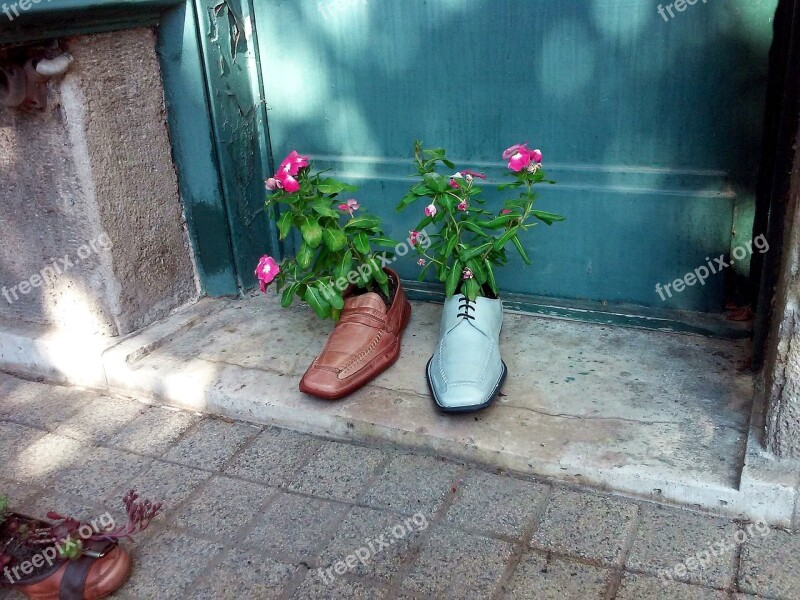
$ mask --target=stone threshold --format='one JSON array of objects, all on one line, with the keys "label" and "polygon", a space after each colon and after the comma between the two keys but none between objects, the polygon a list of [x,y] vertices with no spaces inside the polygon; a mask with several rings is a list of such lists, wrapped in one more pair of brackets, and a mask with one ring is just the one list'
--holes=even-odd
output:
[{"label": "stone threshold", "polygon": [[205,299],[125,338],[80,337],[40,327],[0,322],[0,369],[14,374],[120,394],[143,400],[336,438],[390,444],[481,463],[508,470],[740,518],[763,519],[776,526],[793,527],[800,472],[797,464],[775,460],[761,450],[762,410],[754,396],[747,342],[624,328],[507,312],[501,341],[502,353],[510,372],[501,396],[489,410],[470,415],[452,416],[436,412],[423,374],[437,337],[441,305],[415,302],[398,363],[362,390],[339,402],[326,402],[300,394],[298,380],[323,345],[333,324],[321,324],[305,305],[282,310],[275,296],[250,295],[237,299]]}]

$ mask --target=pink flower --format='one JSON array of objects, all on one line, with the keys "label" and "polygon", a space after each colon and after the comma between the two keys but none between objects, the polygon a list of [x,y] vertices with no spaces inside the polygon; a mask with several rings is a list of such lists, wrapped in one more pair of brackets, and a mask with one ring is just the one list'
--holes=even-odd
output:
[{"label": "pink flower", "polygon": [[461,200],[457,206],[457,210],[462,211],[467,211],[468,207],[468,202],[465,200]]},{"label": "pink flower", "polygon": [[462,276],[464,280],[468,280],[473,278],[474,276],[472,271],[468,268],[464,268],[462,272]]},{"label": "pink flower", "polygon": [[417,263],[419,266],[423,266],[426,264],[426,260],[424,258],[420,258],[417,262]]},{"label": "pink flower", "polygon": [[485,180],[487,175],[474,171],[470,170],[462,170],[461,173],[468,181],[472,178],[476,177]]},{"label": "pink flower", "polygon": [[521,149],[527,151],[527,142],[523,144],[516,144],[506,149],[502,154],[502,159],[506,160],[510,159],[513,155],[517,154]]},{"label": "pink flower", "polygon": [[543,155],[540,149],[536,149],[532,151],[531,150],[530,155],[532,160],[537,163],[541,163],[543,158]]},{"label": "pink flower", "polygon": [[451,188],[458,189],[459,187],[458,183],[454,180],[456,179],[451,178],[449,181],[449,184]]},{"label": "pink flower", "polygon": [[416,231],[409,231],[409,242],[411,246],[415,246],[419,239],[420,233]]},{"label": "pink flower", "polygon": [[266,189],[272,191],[274,191],[280,187],[277,179],[271,177],[266,180],[265,185]]},{"label": "pink flower", "polygon": [[510,157],[508,164],[508,168],[514,172],[518,172],[526,168],[530,164],[531,160],[530,152],[525,148],[520,148],[517,152]]},{"label": "pink flower", "polygon": [[260,288],[262,292],[265,292],[267,287],[275,278],[280,273],[280,268],[273,258],[265,255],[261,257],[257,266],[255,273],[260,283]]},{"label": "pink flower", "polygon": [[510,214],[513,212],[509,209],[502,209],[500,212],[500,214]]},{"label": "pink flower", "polygon": [[345,203],[339,204],[337,208],[344,212],[349,212],[351,216],[354,211],[358,210],[361,207],[355,199],[350,199]]},{"label": "pink flower", "polygon": [[437,213],[438,212],[436,207],[434,203],[431,203],[425,208],[424,212],[426,216],[433,218]]},{"label": "pink flower", "polygon": [[277,184],[278,186],[288,193],[293,193],[299,190],[300,188],[298,181],[292,176],[288,172],[280,171],[276,174]]},{"label": "pink flower", "polygon": [[301,168],[303,168],[309,165],[309,161],[308,157],[299,155],[295,150],[292,150],[282,162],[278,170],[280,172],[285,172],[292,176],[296,176]]}]

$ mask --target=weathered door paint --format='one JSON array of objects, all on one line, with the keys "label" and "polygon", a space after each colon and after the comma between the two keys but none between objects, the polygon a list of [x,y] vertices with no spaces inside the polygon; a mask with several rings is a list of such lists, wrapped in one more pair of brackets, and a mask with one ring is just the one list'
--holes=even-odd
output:
[{"label": "weathered door paint", "polygon": [[[525,270],[517,260],[498,277],[504,290],[532,295],[712,312],[720,312],[725,298],[725,275],[716,276],[662,301],[655,289],[730,251],[735,222],[738,235],[750,224],[740,218],[752,201],[761,133],[768,54],[775,0],[712,0],[660,15],[653,0],[541,0],[533,3],[504,0],[261,0],[254,5],[270,140],[277,159],[296,148],[361,186],[357,196],[361,204],[384,217],[390,234],[402,239],[419,216],[393,210],[408,186],[413,139],[418,137],[431,146],[445,146],[460,166],[486,170],[492,183],[503,182],[502,150],[513,143],[526,141],[543,150],[548,174],[560,183],[541,190],[541,208],[566,215],[569,220],[551,228],[539,225],[524,241],[534,266]],[[410,256],[394,264],[403,277],[415,278],[417,266]]]}]

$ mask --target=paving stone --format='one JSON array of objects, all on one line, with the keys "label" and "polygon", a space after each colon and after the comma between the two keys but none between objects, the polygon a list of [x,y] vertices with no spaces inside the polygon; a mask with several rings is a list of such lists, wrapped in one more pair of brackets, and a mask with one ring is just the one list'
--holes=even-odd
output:
[{"label": "paving stone", "polygon": [[45,434],[42,431],[18,424],[4,421],[0,421],[0,457],[3,457],[4,463],[12,457],[16,456],[25,450],[36,440],[40,438]]},{"label": "paving stone", "polygon": [[309,571],[299,587],[291,598],[298,600],[382,600],[388,597],[387,591],[364,582],[338,577],[332,581],[328,578],[326,583],[317,571]]},{"label": "paving stone", "polygon": [[60,425],[55,429],[55,433],[66,436],[95,443],[103,442],[115,434],[141,414],[147,410],[147,405],[131,400],[100,396],[81,406],[74,414],[62,421]]},{"label": "paving stone", "polygon": [[101,514],[93,503],[87,499],[65,494],[60,494],[52,492],[43,495],[37,498],[28,505],[23,512],[39,518],[46,519],[47,512],[51,511],[83,521],[88,521],[98,518]]},{"label": "paving stone", "polygon": [[364,503],[383,508],[388,508],[407,514],[421,512],[429,516],[438,510],[451,490],[458,470],[457,466],[437,458],[406,454],[393,458],[384,472],[363,498]]},{"label": "paving stone", "polygon": [[198,494],[193,495],[192,500],[182,508],[175,521],[178,526],[192,529],[198,535],[231,538],[260,511],[261,507],[269,500],[273,493],[270,489],[260,485],[231,479],[226,477],[215,477],[206,483],[202,491]]},{"label": "paving stone", "polygon": [[295,478],[298,470],[321,445],[320,441],[309,436],[278,428],[269,428],[259,434],[231,464],[226,467],[226,473],[279,486],[286,485]]},{"label": "paving stone", "polygon": [[331,528],[333,523],[343,518],[347,511],[347,506],[327,501],[279,491],[275,498],[265,510],[263,520],[256,524],[246,539],[246,543],[285,562],[297,563],[303,561],[310,561],[314,559],[328,540],[323,537],[323,532]]},{"label": "paving stone", "polygon": [[462,528],[517,538],[521,537],[526,527],[537,513],[546,498],[549,488],[545,485],[492,474],[472,469],[465,477],[458,490],[455,501],[447,513],[447,521]]},{"label": "paving stone", "polygon": [[[420,532],[428,528],[428,520],[423,514],[413,517],[401,517],[396,514],[373,509],[354,507],[343,521],[332,541],[322,554],[320,564],[328,577],[337,577],[336,568],[343,574],[345,565],[349,574],[361,577],[388,582],[396,575],[411,549],[419,540]],[[357,558],[364,559],[356,562]]]},{"label": "paving stone", "polygon": [[[8,451],[4,448],[1,449],[4,460],[0,461],[0,475],[21,482],[38,485],[42,487],[49,485],[53,477],[62,470],[82,462],[93,451],[93,446],[83,442],[55,434],[44,434],[40,431],[6,423],[0,423],[0,446],[14,446],[16,450]],[[27,436],[23,439],[14,440],[14,436]]]},{"label": "paving stone", "polygon": [[193,493],[204,482],[212,476],[207,472],[159,461],[153,461],[147,470],[141,473],[126,486],[117,497],[119,502],[128,489],[135,489],[140,497],[163,503],[162,514],[155,520],[163,520],[165,516],[179,509],[179,504]]},{"label": "paving stone", "polygon": [[498,587],[512,550],[512,545],[505,542],[467,533],[445,526],[439,526],[425,545],[412,566],[401,586],[408,592],[427,594],[437,598],[490,598]]},{"label": "paving stone", "polygon": [[283,564],[266,557],[257,555],[242,549],[227,550],[220,564],[192,590],[191,597],[195,600],[265,600],[279,597],[295,571],[295,566]]},{"label": "paving stone", "polygon": [[555,558],[548,560],[545,555],[529,552],[522,558],[505,590],[504,598],[511,600],[527,600],[531,598],[538,600],[587,600],[604,598],[611,575],[610,570]]},{"label": "paving stone", "polygon": [[134,565],[131,576],[121,590],[126,595],[144,599],[183,599],[193,597],[188,591],[189,585],[202,573],[206,572],[210,563],[221,550],[221,546],[195,538],[187,534],[167,531],[151,539],[149,544],[137,546],[134,556]]},{"label": "paving stone", "polygon": [[738,586],[741,591],[771,598],[800,599],[800,534],[791,534],[784,531],[769,529],[765,535],[761,534],[764,528],[750,530],[754,532],[745,543],[742,550],[738,581]]},{"label": "paving stone", "polygon": [[112,496],[115,491],[121,488],[128,488],[127,484],[138,474],[148,467],[152,459],[107,448],[93,447],[78,460],[62,470],[55,476],[54,485],[58,493],[65,493],[84,498],[94,502],[99,502]]},{"label": "paving stone", "polygon": [[[694,583],[698,583],[717,588],[728,588],[733,580],[736,544],[734,537],[738,527],[730,520],[654,506],[646,506],[641,516],[639,528],[625,564],[629,569],[643,571],[661,577],[663,572],[665,578]],[[725,545],[724,552],[719,546]]]},{"label": "paving stone", "polygon": [[14,421],[40,428],[51,430],[55,429],[59,424],[88,403],[83,394],[73,388],[49,385],[21,380],[14,380],[15,384],[7,387],[6,391],[0,393],[0,418],[8,418]]},{"label": "paving stone", "polygon": [[728,592],[688,584],[644,575],[625,573],[623,580],[616,596],[616,600],[728,600]]},{"label": "paving stone", "polygon": [[171,410],[164,407],[154,406],[138,416],[109,440],[109,444],[122,449],[148,455],[159,456],[166,452],[175,440],[181,436],[187,429],[200,420],[202,416],[187,412]]},{"label": "paving stone", "polygon": [[307,465],[303,468],[289,487],[294,490],[322,497],[351,501],[355,500],[362,492],[376,469],[385,459],[385,455],[380,450],[334,442],[327,442]]},{"label": "paving stone", "polygon": [[231,423],[218,419],[206,418],[171,448],[164,458],[193,466],[210,470],[217,470],[231,457],[250,439],[259,433],[260,429],[243,423]]},{"label": "paving stone", "polygon": [[572,556],[598,560],[614,565],[618,563],[621,557],[625,539],[634,523],[638,508],[635,504],[610,497],[561,489],[553,493],[531,543],[534,547],[554,551]]},{"label": "paving stone", "polygon": [[5,478],[0,478],[0,495],[5,496],[9,501],[11,508],[19,512],[24,512],[33,501],[32,497],[36,494],[40,493],[40,489],[29,484],[24,484]]}]

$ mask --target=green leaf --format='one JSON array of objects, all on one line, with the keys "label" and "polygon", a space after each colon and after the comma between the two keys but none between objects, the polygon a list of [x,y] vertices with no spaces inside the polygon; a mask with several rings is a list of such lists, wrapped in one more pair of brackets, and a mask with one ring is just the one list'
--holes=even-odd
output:
[{"label": "green leaf", "polygon": [[446,297],[450,297],[454,295],[462,276],[462,263],[458,260],[456,260],[453,265],[447,273],[447,277],[445,283],[445,291]]},{"label": "green leaf", "polygon": [[505,233],[494,241],[493,246],[494,250],[501,250],[510,239],[516,235],[519,227],[515,226],[506,231]]},{"label": "green leaf", "polygon": [[353,244],[357,251],[363,254],[368,254],[370,250],[369,238],[365,233],[361,232],[354,236],[353,240]]},{"label": "green leaf", "polygon": [[353,255],[352,251],[348,249],[344,254],[339,262],[335,267],[334,272],[336,280],[343,278],[347,278],[352,269],[352,263]]},{"label": "green leaf", "polygon": [[454,235],[448,239],[447,244],[444,249],[443,254],[445,258],[449,258],[452,255],[458,241],[458,237]]},{"label": "green leaf", "polygon": [[318,248],[322,241],[322,228],[316,220],[309,217],[308,216],[300,227],[303,240],[312,248]]},{"label": "green leaf", "polygon": [[370,260],[372,267],[372,274],[374,279],[379,285],[388,282],[388,276],[382,268],[381,268],[379,259],[373,258]]},{"label": "green leaf", "polygon": [[473,258],[478,256],[484,252],[489,250],[493,246],[493,242],[488,242],[476,247],[470,249],[463,253],[460,253],[460,257],[461,261],[465,263],[469,260]]},{"label": "green leaf", "polygon": [[452,161],[443,158],[442,161],[447,167],[451,169],[455,169],[455,165]]},{"label": "green leaf", "polygon": [[557,214],[545,211],[535,210],[532,209],[530,212],[533,216],[551,226],[554,222],[564,221],[565,217]]},{"label": "green leaf", "polygon": [[418,199],[419,196],[409,193],[401,199],[400,203],[398,204],[397,209],[399,211],[401,210]]},{"label": "green leaf", "polygon": [[464,282],[462,288],[462,292],[469,300],[474,301],[477,299],[480,290],[480,286],[475,279],[469,279]]},{"label": "green leaf", "polygon": [[499,216],[491,220],[481,223],[481,227],[492,230],[499,229],[503,227],[510,221],[520,218],[521,215],[512,213]]},{"label": "green leaf", "polygon": [[341,215],[330,206],[330,202],[327,200],[321,199],[309,204],[310,208],[322,216],[337,218]]},{"label": "green leaf", "polygon": [[462,222],[462,227],[463,227],[479,235],[483,236],[487,236],[486,232],[482,230],[482,228],[476,224],[469,220]]},{"label": "green leaf", "polygon": [[347,245],[347,238],[343,231],[337,228],[324,228],[322,234],[323,242],[327,248],[333,252],[337,252]]},{"label": "green leaf", "polygon": [[344,307],[344,301],[342,295],[335,290],[329,283],[323,280],[317,281],[317,288],[320,292],[325,300],[333,309],[340,310]]},{"label": "green leaf", "polygon": [[391,248],[398,246],[398,242],[394,240],[388,238],[382,237],[374,237],[370,240],[373,245]]},{"label": "green leaf", "polygon": [[281,305],[283,308],[287,308],[291,306],[295,294],[300,286],[296,281],[289,286],[284,289],[281,299]]},{"label": "green leaf", "polygon": [[279,237],[281,240],[285,239],[289,232],[292,225],[292,219],[293,217],[291,212],[288,211],[281,214],[277,222],[277,226],[279,231]]},{"label": "green leaf", "polygon": [[516,235],[511,238],[512,241],[526,265],[531,265],[532,263],[530,259],[526,253],[518,237]]},{"label": "green leaf", "polygon": [[343,191],[356,191],[357,187],[338,181],[332,178],[327,178],[320,182],[317,188],[322,194],[337,194]]},{"label": "green leaf", "polygon": [[363,215],[349,220],[344,226],[344,230],[372,230],[380,227],[380,220],[377,216],[371,215]]},{"label": "green leaf", "polygon": [[410,193],[418,197],[422,196],[426,196],[430,194],[432,190],[428,186],[422,183],[411,188]]},{"label": "green leaf", "polygon": [[384,295],[388,298],[390,297],[390,291],[388,285],[388,279],[387,277],[387,282],[383,282],[379,283],[379,286]]},{"label": "green leaf", "polygon": [[490,287],[495,295],[499,295],[499,292],[493,271],[493,267],[491,263],[488,259],[484,259],[484,263],[487,277],[487,281]]},{"label": "green leaf", "polygon": [[436,173],[427,173],[422,177],[427,185],[427,187],[436,192],[443,193],[447,191],[448,185],[448,180],[440,175]]},{"label": "green leaf", "polygon": [[308,269],[310,266],[314,257],[314,251],[305,241],[301,243],[301,246],[297,253],[296,258],[297,264],[303,269]]},{"label": "green leaf", "polygon": [[304,299],[319,317],[323,319],[329,317],[331,306],[324,298],[321,291],[317,287],[309,286],[305,292]]}]

